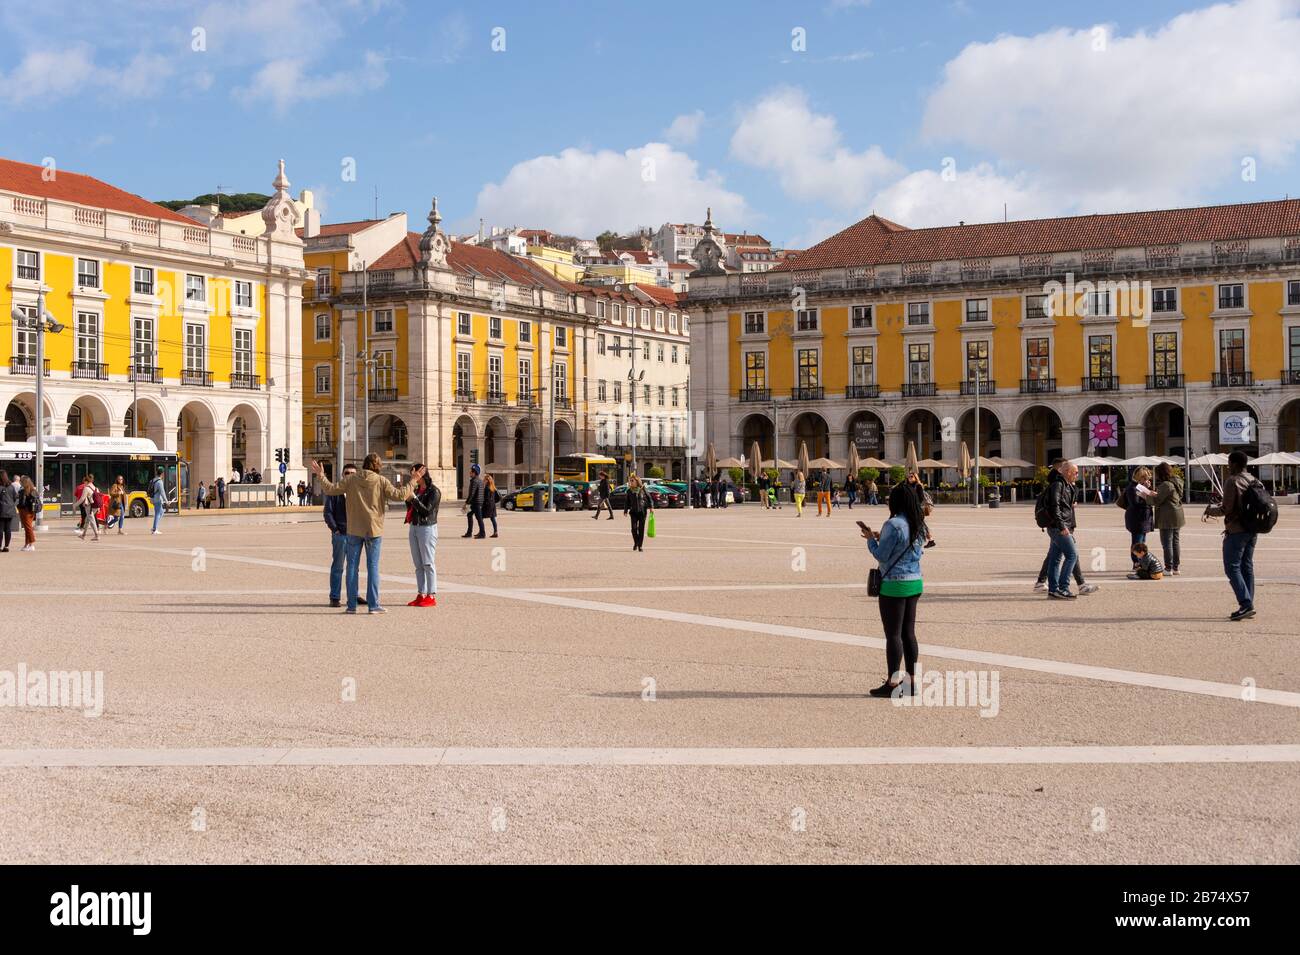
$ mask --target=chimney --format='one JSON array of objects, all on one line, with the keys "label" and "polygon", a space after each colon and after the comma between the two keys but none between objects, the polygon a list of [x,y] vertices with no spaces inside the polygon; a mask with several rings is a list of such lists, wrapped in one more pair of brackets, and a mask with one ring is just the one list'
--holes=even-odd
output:
[{"label": "chimney", "polygon": [[312,238],[320,235],[320,212],[314,208],[308,208],[304,214],[303,238]]}]

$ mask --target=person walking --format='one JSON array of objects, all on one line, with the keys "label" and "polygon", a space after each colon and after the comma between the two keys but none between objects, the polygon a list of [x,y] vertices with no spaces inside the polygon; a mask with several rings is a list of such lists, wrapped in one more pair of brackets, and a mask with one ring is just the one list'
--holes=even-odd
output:
[{"label": "person walking", "polygon": [[602,509],[608,512],[608,520],[613,520],[612,507],[610,503],[610,493],[611,491],[609,477],[607,471],[600,471],[600,478],[597,489],[597,504],[593,519],[598,520]]},{"label": "person walking", "polygon": [[163,513],[167,503],[167,498],[164,479],[165,471],[160,466],[151,482],[149,492],[154,512],[151,535],[160,535],[160,525]]},{"label": "person walking", "polygon": [[324,496],[345,496],[347,537],[346,542],[346,568],[347,602],[345,613],[355,614],[358,602],[358,582],[361,551],[365,549],[367,565],[367,587],[366,600],[369,614],[386,613],[379,601],[379,569],[386,501],[405,502],[412,497],[415,484],[426,472],[422,465],[413,466],[410,473],[412,480],[401,488],[396,488],[380,474],[381,462],[379,454],[371,453],[365,457],[362,469],[336,483],[331,482],[325,477],[322,465],[313,458],[309,467],[319,482]]},{"label": "person walking", "polygon": [[879,566],[881,579],[878,603],[886,644],[887,675],[884,684],[868,692],[873,697],[916,695],[915,672],[919,651],[915,628],[917,605],[923,590],[921,566],[925,536],[919,499],[905,483],[898,483],[892,490],[888,500],[890,516],[878,533],[859,521],[858,526]]},{"label": "person walking", "polygon": [[805,478],[801,471],[796,471],[794,477],[791,489],[794,502],[796,509],[796,516],[801,518],[807,487]]},{"label": "person walking", "polygon": [[1044,492],[1045,527],[1050,539],[1047,561],[1048,597],[1052,599],[1075,599],[1077,595],[1069,591],[1069,583],[1079,558],[1073,534],[1076,527],[1075,504],[1075,485],[1079,467],[1063,460],[1050,474],[1047,488]]},{"label": "person walking", "polygon": [[196,496],[196,509],[205,509],[208,494],[208,490],[204,482],[200,481]]},{"label": "person walking", "polygon": [[877,484],[873,479],[866,482],[866,502],[870,505],[875,506],[879,504],[879,492]]},{"label": "person walking", "polygon": [[0,469],[0,554],[9,552],[12,535],[13,525],[18,518],[19,493],[15,491],[14,487],[6,471]]},{"label": "person walking", "polygon": [[626,496],[624,514],[630,516],[634,551],[642,551],[647,517],[654,510],[653,500],[638,475],[634,473],[629,479]]},{"label": "person walking", "polygon": [[[485,495],[485,485],[480,476],[482,470],[478,464],[472,464],[471,469],[471,478],[464,503],[461,512],[467,515],[467,530],[461,537],[481,539],[486,537],[483,520],[483,503]],[[474,523],[477,518],[478,534],[474,535]]]},{"label": "person walking", "polygon": [[25,474],[21,477],[19,501],[17,506],[19,518],[24,532],[24,545],[21,551],[30,552],[35,550],[36,537],[35,530],[35,518],[42,505],[36,486]]},{"label": "person walking", "polygon": [[83,525],[79,535],[83,541],[88,530],[93,532],[93,538],[94,542],[99,542],[98,519],[98,512],[102,503],[102,495],[96,486],[94,476],[88,473],[77,501],[77,505],[81,515]]},{"label": "person walking", "polygon": [[852,510],[858,496],[858,481],[853,475],[849,475],[846,479],[845,484],[845,491],[848,503],[848,509]]},{"label": "person walking", "polygon": [[1151,471],[1145,467],[1137,467],[1121,498],[1125,512],[1125,527],[1130,533],[1130,546],[1145,542],[1146,536],[1155,527],[1151,500],[1155,497],[1155,493],[1151,488]]},{"label": "person walking", "polygon": [[223,476],[218,476],[215,482],[219,509],[224,509],[226,506],[226,483]]},{"label": "person walking", "polygon": [[[324,497],[323,512],[324,521],[331,534],[331,564],[329,578],[329,606],[333,608],[341,607],[342,588],[347,549],[347,517],[345,497],[336,495]],[[355,465],[348,464],[343,467],[342,476],[345,481],[357,472]],[[359,598],[358,603],[365,604],[365,598]]]},{"label": "person walking", "polygon": [[482,509],[483,519],[490,520],[493,530],[490,538],[498,538],[497,511],[497,506],[500,496],[496,486],[494,477],[489,474],[484,477],[484,493]]},{"label": "person walking", "polygon": [[1243,524],[1243,497],[1256,480],[1246,469],[1249,458],[1243,451],[1235,450],[1228,455],[1229,474],[1223,484],[1222,499],[1217,502],[1213,501],[1204,513],[1209,517],[1224,517],[1225,526],[1222,551],[1224,570],[1238,603],[1238,608],[1229,615],[1229,620],[1238,621],[1256,617],[1254,602],[1255,587],[1253,557],[1258,535]]},{"label": "person walking", "polygon": [[106,525],[106,531],[113,526],[115,518],[117,525],[117,534],[124,534],[124,525],[129,507],[125,485],[125,478],[119,474],[110,486],[109,493],[109,519]]},{"label": "person walking", "polygon": [[823,471],[813,481],[817,496],[817,515],[821,516],[824,502],[826,511],[826,516],[830,517],[831,503],[831,492],[832,486],[828,472]]},{"label": "person walking", "polygon": [[437,578],[436,573],[436,551],[438,539],[437,516],[441,498],[440,490],[433,483],[430,475],[425,471],[421,477],[412,481],[413,493],[408,503],[406,522],[409,526],[408,538],[416,574],[417,596],[406,605],[413,607],[436,607]]},{"label": "person walking", "polygon": [[764,509],[770,509],[769,496],[769,489],[771,481],[766,471],[760,470],[759,478],[757,483],[759,495],[761,501]]},{"label": "person walking", "polygon": [[1183,504],[1184,485],[1169,463],[1161,462],[1155,469],[1156,492],[1152,503],[1154,512],[1154,527],[1159,533],[1165,570],[1172,576],[1179,575],[1180,559],[1180,532],[1185,523]]}]

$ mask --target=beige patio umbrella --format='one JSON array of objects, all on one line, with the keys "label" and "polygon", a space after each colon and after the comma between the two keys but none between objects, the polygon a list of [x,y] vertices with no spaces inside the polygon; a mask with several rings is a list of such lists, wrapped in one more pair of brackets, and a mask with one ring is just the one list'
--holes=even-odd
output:
[{"label": "beige patio umbrella", "polygon": [[963,478],[968,478],[973,468],[973,462],[966,442],[963,440],[960,446],[960,463],[959,472]]},{"label": "beige patio umbrella", "polygon": [[874,468],[884,470],[893,466],[890,462],[873,457],[861,458],[858,463],[859,468],[864,467]]},{"label": "beige patio umbrella", "polygon": [[706,478],[711,480],[718,468],[718,464],[716,458],[716,452],[714,444],[710,441],[707,447],[705,461],[705,466]]},{"label": "beige patio umbrella", "polygon": [[727,457],[716,461],[716,468],[722,468],[726,469],[735,468],[742,468],[746,467],[746,461],[733,457]]},{"label": "beige patio umbrella", "polygon": [[906,448],[906,452],[904,465],[908,473],[916,473],[918,468],[918,461],[916,448],[913,440],[908,440]]},{"label": "beige patio umbrella", "polygon": [[807,448],[806,441],[801,440],[798,452],[797,460],[798,462],[797,467],[807,478],[810,468],[809,454]]},{"label": "beige patio umbrella", "polygon": [[751,470],[754,482],[757,482],[760,476],[763,464],[761,456],[761,451],[757,440],[754,440],[751,445],[748,464]]},{"label": "beige patio umbrella", "polygon": [[857,447],[855,442],[850,441],[849,450],[848,471],[850,476],[856,479],[862,465]]},{"label": "beige patio umbrella", "polygon": [[831,470],[844,469],[844,464],[826,457],[818,457],[808,462],[810,467],[826,470]]},{"label": "beige patio umbrella", "polygon": [[764,469],[794,469],[798,466],[796,463],[777,458],[764,460],[760,463]]}]

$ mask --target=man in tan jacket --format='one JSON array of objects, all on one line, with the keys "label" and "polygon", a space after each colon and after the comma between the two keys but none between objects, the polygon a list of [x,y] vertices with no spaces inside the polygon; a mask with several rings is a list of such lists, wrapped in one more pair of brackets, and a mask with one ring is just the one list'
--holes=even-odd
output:
[{"label": "man in tan jacket", "polygon": [[363,545],[367,556],[367,596],[368,614],[387,612],[379,603],[379,567],[385,509],[388,501],[399,502],[409,500],[416,482],[426,472],[424,467],[411,468],[411,482],[401,489],[395,487],[379,473],[380,457],[372,452],[365,458],[362,470],[336,483],[328,482],[319,461],[310,461],[310,469],[320,482],[322,493],[328,496],[345,495],[347,527],[346,560],[347,613],[355,615],[358,601],[358,582],[360,555]]}]

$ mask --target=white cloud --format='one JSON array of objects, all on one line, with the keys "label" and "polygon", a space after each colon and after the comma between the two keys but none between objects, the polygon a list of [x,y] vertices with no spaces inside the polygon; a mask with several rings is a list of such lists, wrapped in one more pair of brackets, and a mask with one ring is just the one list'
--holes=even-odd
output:
[{"label": "white cloud", "polygon": [[819,200],[840,208],[859,206],[885,181],[902,173],[902,168],[875,144],[858,153],[843,145],[837,123],[833,116],[813,113],[803,90],[785,87],[770,93],[743,114],[731,141],[731,155],[742,162],[778,173],[783,189],[792,197],[803,200]]},{"label": "white cloud", "polygon": [[0,76],[0,86],[4,87],[9,101],[20,104],[30,101],[50,102],[88,90],[96,93],[132,98],[148,97],[163,91],[164,81],[174,72],[171,63],[164,57],[142,53],[138,54],[125,66],[117,68],[99,65],[95,61],[92,48],[85,43],[56,50],[37,50],[27,53],[11,73]]},{"label": "white cloud", "polygon": [[696,160],[664,143],[650,143],[627,151],[567,149],[556,155],[539,156],[514,165],[501,182],[485,185],[478,195],[474,217],[501,224],[524,224],[591,237],[608,228],[623,230],[645,225],[658,225],[665,221],[702,221],[706,206],[712,206],[715,222],[734,227],[749,220],[751,212],[742,196],[726,189],[716,172],[701,173]]},{"label": "white cloud", "polygon": [[277,112],[283,113],[299,102],[343,95],[351,95],[380,88],[387,81],[387,71],[383,57],[373,51],[365,51],[362,65],[356,69],[320,74],[309,74],[304,63],[299,60],[286,58],[271,61],[257,72],[248,86],[237,88],[233,93],[248,104],[268,100]]},{"label": "white cloud", "polygon": [[677,145],[689,145],[696,142],[705,119],[704,111],[698,109],[693,112],[677,116],[665,131],[664,136],[668,142]]},{"label": "white cloud", "polygon": [[1120,35],[1110,28],[1059,29],[1029,37],[1003,36],[990,42],[971,44],[946,65],[941,83],[927,102],[921,131],[931,140],[956,142],[1025,170],[1044,184],[1071,196],[1089,212],[1182,203],[1238,176],[1242,158],[1252,156],[1264,164],[1285,162],[1294,152],[1300,131],[1300,3],[1295,0],[1243,0],[1178,15],[1154,31]]},{"label": "white cloud", "polygon": [[954,225],[961,221],[969,223],[1002,220],[1005,202],[1008,218],[1026,219],[1059,214],[1063,200],[1057,195],[1043,190],[1023,174],[1010,177],[1001,175],[990,164],[984,163],[968,169],[956,168],[954,176],[946,180],[941,170],[917,170],[903,177],[878,193],[872,201],[870,211],[913,228]]}]

